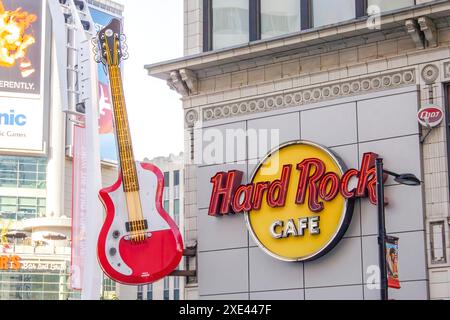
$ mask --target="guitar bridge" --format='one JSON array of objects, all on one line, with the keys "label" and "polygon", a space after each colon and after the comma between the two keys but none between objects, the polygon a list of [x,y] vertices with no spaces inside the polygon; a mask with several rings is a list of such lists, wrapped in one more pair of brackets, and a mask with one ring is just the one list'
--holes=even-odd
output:
[{"label": "guitar bridge", "polygon": [[141,233],[133,235],[126,235],[124,238],[124,240],[128,241],[139,242],[144,240],[147,239],[151,238],[152,234],[151,232],[143,232],[145,233]]},{"label": "guitar bridge", "polygon": [[126,231],[129,232],[135,232],[144,231],[148,229],[148,224],[147,220],[141,220],[137,221],[134,221],[126,222]]}]

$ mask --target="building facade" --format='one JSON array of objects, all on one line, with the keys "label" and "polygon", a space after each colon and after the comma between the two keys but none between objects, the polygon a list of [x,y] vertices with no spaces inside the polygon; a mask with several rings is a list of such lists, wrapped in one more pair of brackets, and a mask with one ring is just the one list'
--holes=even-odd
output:
[{"label": "building facade", "polygon": [[[144,162],[152,163],[160,169],[164,176],[163,208],[177,224],[184,238],[184,197],[184,156],[181,152],[178,156],[172,154],[168,157],[158,157],[151,160],[144,158]],[[167,277],[159,281],[149,285],[139,286],[131,286],[119,285],[118,291],[120,300],[184,300],[185,296],[184,292],[185,288],[185,279],[180,277]],[[184,262],[182,259],[180,266],[183,266]],[[178,271],[184,269],[179,267]]]},{"label": "building facade", "polygon": [[[450,69],[450,2],[438,0],[343,1],[307,0],[278,1],[252,0],[223,1],[219,0],[185,0],[185,57],[145,66],[149,75],[165,81],[182,96],[185,121],[186,186],[185,191],[185,241],[198,241],[198,261],[194,260],[198,274],[197,289],[191,287],[192,297],[206,299],[380,299],[379,287],[375,286],[373,268],[378,266],[377,211],[367,198],[356,200],[350,225],[340,242],[328,253],[315,261],[286,262],[269,255],[249,227],[245,214],[237,213],[218,218],[211,215],[212,178],[219,172],[243,172],[242,184],[251,183],[256,167],[272,148],[297,141],[309,141],[323,146],[342,160],[348,168],[361,168],[363,156],[366,152],[374,152],[384,159],[385,168],[398,173],[412,173],[422,181],[421,186],[411,187],[400,185],[390,178],[386,181],[385,194],[389,201],[386,211],[386,226],[388,235],[399,237],[398,269],[401,288],[388,290],[391,299],[450,299],[448,126]],[[441,107],[447,119],[434,129],[419,126],[418,110],[429,104]]]},{"label": "building facade", "polygon": [[[0,89],[0,130],[2,137],[0,143],[0,194],[1,246],[3,263],[0,273],[0,299],[37,300],[56,300],[79,299],[81,294],[70,286],[71,266],[72,184],[72,122],[68,121],[69,116],[63,113],[61,97],[64,93],[60,85],[59,72],[67,72],[75,68],[69,63],[64,65],[58,64],[58,49],[69,51],[65,48],[57,48],[56,34],[51,26],[56,23],[48,1],[15,1],[1,0],[0,5],[0,15],[8,14],[20,7],[36,22],[24,30],[24,34],[30,32],[37,37],[35,46],[31,46],[27,53],[34,69],[29,77],[16,65],[11,65],[8,70],[1,64],[0,73],[2,85]],[[108,186],[117,180],[117,164],[103,162],[102,167],[102,178],[104,186]],[[92,8],[120,15],[124,7],[109,1],[90,1]],[[20,100],[31,101],[33,110],[41,110],[39,115],[29,109],[19,109],[21,105]],[[57,8],[69,13],[69,3],[65,1],[56,1]],[[9,113],[15,111],[16,120],[14,124],[6,118],[5,105]],[[69,30],[71,22],[67,20],[60,25],[60,30]],[[90,9],[84,1],[78,10],[86,14]],[[23,92],[11,92],[14,85],[22,85]],[[40,89],[36,93],[25,91],[36,87]],[[109,287],[109,291],[115,291],[114,285]],[[36,46],[42,47],[40,52],[36,51]],[[4,83],[11,83],[8,90]],[[63,42],[70,45],[70,39]],[[39,73],[40,77],[32,76]],[[39,57],[42,62],[39,66]]]}]

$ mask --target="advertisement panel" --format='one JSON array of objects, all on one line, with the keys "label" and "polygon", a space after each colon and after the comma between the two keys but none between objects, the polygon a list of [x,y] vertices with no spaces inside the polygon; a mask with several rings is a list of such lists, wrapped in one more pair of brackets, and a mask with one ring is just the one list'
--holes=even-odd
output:
[{"label": "advertisement panel", "polygon": [[43,105],[41,100],[12,98],[0,98],[0,149],[12,150],[16,150],[24,152],[34,152],[43,150]]},{"label": "advertisement panel", "polygon": [[[108,76],[102,64],[98,64],[99,110],[100,149],[101,160],[114,163],[118,163],[118,158],[113,125],[113,121],[112,102],[110,94]],[[113,19],[118,17],[113,15],[91,7],[90,10],[95,26],[97,33]]]},{"label": "advertisement panel", "polygon": [[399,247],[398,244],[399,238],[390,236],[386,236],[386,262],[388,273],[388,288],[401,289],[398,270],[398,251]]},{"label": "advertisement panel", "polygon": [[41,91],[42,55],[43,21],[44,17],[42,9],[43,5],[42,1],[18,0],[0,0],[0,92],[3,92],[22,95],[27,94],[39,95]]},{"label": "advertisement panel", "polygon": [[43,94],[45,34],[45,13],[43,1],[15,0],[0,0],[0,138],[0,150],[29,153],[44,152],[43,136],[44,126],[44,102]]}]

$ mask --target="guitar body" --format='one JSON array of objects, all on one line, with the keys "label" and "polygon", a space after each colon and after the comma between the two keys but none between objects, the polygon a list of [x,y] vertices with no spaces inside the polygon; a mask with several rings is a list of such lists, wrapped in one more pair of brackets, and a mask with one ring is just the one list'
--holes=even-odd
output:
[{"label": "guitar body", "polygon": [[136,162],[138,180],[141,187],[135,196],[139,197],[143,217],[148,225],[146,231],[147,237],[141,241],[131,241],[130,237],[131,233],[127,229],[127,210],[130,210],[130,195],[124,192],[122,173],[114,185],[100,191],[100,197],[106,210],[106,218],[98,239],[97,253],[100,265],[107,276],[122,284],[135,285],[150,284],[165,277],[177,267],[181,260],[184,248],[181,234],[175,223],[162,207],[162,198],[164,182],[163,176],[160,170],[151,164]]}]

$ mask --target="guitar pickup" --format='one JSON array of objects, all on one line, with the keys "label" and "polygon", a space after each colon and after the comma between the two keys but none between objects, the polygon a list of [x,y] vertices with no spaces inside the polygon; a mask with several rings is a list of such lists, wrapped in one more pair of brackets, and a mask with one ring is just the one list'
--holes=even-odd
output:
[{"label": "guitar pickup", "polygon": [[144,231],[148,229],[148,224],[147,220],[140,220],[138,221],[134,221],[126,222],[126,231],[129,232]]}]

